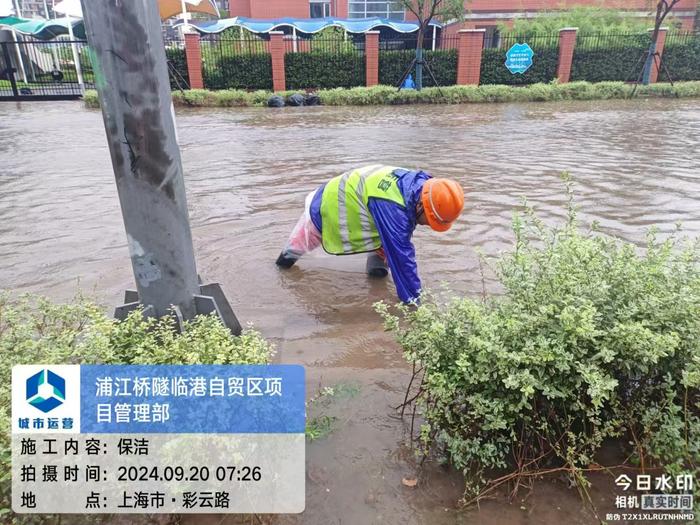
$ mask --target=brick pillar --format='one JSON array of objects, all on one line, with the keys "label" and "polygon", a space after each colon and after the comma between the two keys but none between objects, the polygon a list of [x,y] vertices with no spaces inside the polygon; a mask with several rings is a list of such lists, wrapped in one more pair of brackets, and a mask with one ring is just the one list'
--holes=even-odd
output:
[{"label": "brick pillar", "polygon": [[192,32],[190,33],[185,33],[185,48],[186,60],[189,78],[190,89],[202,89],[204,86],[202,71],[202,65],[200,41],[200,33]]},{"label": "brick pillar", "polygon": [[564,28],[559,31],[559,50],[557,72],[557,78],[559,83],[568,83],[570,80],[573,57],[576,44],[577,28]]},{"label": "brick pillar", "polygon": [[285,62],[284,58],[285,52],[285,44],[283,39],[284,33],[280,31],[273,31],[269,33],[270,35],[270,49],[272,65],[272,69],[273,91],[277,92],[286,90],[285,67]]},{"label": "brick pillar", "polygon": [[659,65],[663,56],[664,47],[668,29],[666,28],[660,28],[657,41],[656,49],[656,53],[658,53],[658,60],[653,60],[650,75],[650,83],[656,83],[658,78],[659,70]]},{"label": "brick pillar", "polygon": [[378,70],[379,66],[379,31],[370,31],[365,33],[365,48],[366,70],[366,86],[376,86],[379,82],[379,74]]},{"label": "brick pillar", "polygon": [[462,85],[472,84],[478,85],[480,81],[480,74],[482,54],[485,33],[485,29],[464,29],[459,31],[458,55],[457,74],[457,84]]}]

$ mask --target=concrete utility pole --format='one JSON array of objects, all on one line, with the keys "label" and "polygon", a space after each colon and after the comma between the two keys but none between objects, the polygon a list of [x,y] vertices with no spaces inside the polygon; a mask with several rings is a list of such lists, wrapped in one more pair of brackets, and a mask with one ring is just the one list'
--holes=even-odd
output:
[{"label": "concrete utility pole", "polygon": [[96,81],[129,247],[137,291],[126,291],[125,305],[116,308],[115,317],[122,318],[141,305],[146,316],[175,315],[180,324],[198,314],[217,313],[235,334],[240,333],[241,327],[218,284],[200,285],[196,268],[188,214],[182,165],[176,134],[166,59],[161,33],[161,22],[156,0],[81,0],[89,45],[93,53]]}]

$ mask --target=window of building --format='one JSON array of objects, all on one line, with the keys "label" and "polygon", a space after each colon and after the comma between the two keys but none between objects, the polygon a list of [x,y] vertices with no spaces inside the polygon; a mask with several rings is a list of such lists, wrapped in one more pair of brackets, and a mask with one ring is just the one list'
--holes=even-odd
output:
[{"label": "window of building", "polygon": [[310,0],[310,18],[323,18],[331,16],[330,11],[330,0]]},{"label": "window of building", "polygon": [[367,18],[376,17],[400,20],[404,20],[404,11],[399,2],[394,1],[362,0],[349,0],[348,11],[349,9],[349,18]]}]

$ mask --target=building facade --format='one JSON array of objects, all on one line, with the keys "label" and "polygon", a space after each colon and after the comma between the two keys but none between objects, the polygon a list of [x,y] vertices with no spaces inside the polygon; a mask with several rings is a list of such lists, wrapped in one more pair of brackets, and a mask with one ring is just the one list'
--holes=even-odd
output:
[{"label": "building facade", "polygon": [[[317,18],[329,16],[344,18],[356,18],[377,17],[401,20],[411,18],[409,13],[404,13],[395,1],[377,0],[229,0],[230,16],[242,16],[254,18],[278,18],[283,17],[306,18]],[[543,11],[559,10],[579,6],[600,6],[600,0],[470,0],[465,3],[465,18],[460,27],[469,28],[492,28],[501,23],[509,24],[516,18],[532,17]],[[605,7],[626,10],[635,16],[649,17],[651,0],[610,0],[605,3]],[[697,0],[681,0],[674,10],[674,18],[680,21],[685,29],[692,29],[697,9]]]},{"label": "building facade", "polygon": [[49,18],[53,16],[52,5],[52,1],[38,0],[18,0],[18,5],[23,18],[47,18],[46,15],[48,11]]}]

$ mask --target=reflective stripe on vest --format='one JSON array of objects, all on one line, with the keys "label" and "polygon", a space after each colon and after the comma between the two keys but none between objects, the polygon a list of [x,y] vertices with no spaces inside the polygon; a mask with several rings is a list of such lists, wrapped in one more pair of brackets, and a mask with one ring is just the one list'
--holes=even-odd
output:
[{"label": "reflective stripe on vest", "polygon": [[322,240],[324,249],[329,253],[338,255],[372,251],[382,247],[378,232],[368,208],[368,201],[370,197],[386,199],[405,207],[405,202],[396,183],[397,178],[392,173],[398,168],[389,166],[373,165],[347,172],[330,180],[324,188],[321,205],[322,225]]}]

